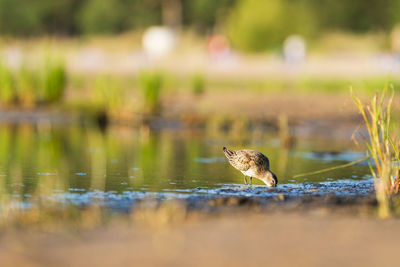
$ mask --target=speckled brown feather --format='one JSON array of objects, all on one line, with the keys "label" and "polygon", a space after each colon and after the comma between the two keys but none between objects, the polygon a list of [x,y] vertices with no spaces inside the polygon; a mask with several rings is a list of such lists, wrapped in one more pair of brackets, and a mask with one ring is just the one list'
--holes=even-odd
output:
[{"label": "speckled brown feather", "polygon": [[240,171],[246,171],[250,168],[255,168],[256,173],[261,173],[265,171],[265,170],[269,170],[269,161],[267,157],[263,154],[259,152],[252,150],[248,150],[246,149],[234,151],[227,149],[224,147],[223,151],[232,166]]}]

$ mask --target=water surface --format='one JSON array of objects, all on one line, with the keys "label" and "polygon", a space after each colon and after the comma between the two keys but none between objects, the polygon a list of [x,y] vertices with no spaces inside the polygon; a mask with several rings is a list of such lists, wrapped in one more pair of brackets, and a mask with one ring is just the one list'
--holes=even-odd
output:
[{"label": "water surface", "polygon": [[[222,152],[222,147],[226,146],[232,149],[247,148],[260,151],[269,157],[272,171],[278,176],[279,184],[282,188],[308,183],[339,181],[344,179],[358,181],[370,178],[368,167],[365,163],[321,174],[308,176],[295,179],[293,175],[335,166],[361,158],[365,155],[347,140],[338,140],[314,138],[297,139],[295,145],[290,149],[282,146],[277,134],[273,131],[267,130],[261,134],[233,134],[229,132],[213,132],[206,129],[195,131],[168,129],[149,132],[129,127],[110,127],[103,131],[94,126],[71,125],[67,126],[57,126],[45,124],[0,125],[0,196],[28,203],[34,197],[52,197],[79,201],[97,194],[117,197],[131,194],[136,198],[151,196],[182,197],[201,194],[214,194],[216,189],[239,187],[243,182],[242,174],[229,165]],[[257,185],[263,185],[256,178],[252,180]]]}]

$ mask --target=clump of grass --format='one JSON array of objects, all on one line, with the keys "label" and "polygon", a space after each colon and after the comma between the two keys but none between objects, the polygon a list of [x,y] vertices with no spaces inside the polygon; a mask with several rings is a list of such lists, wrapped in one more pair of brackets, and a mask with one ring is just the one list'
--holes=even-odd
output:
[{"label": "clump of grass", "polygon": [[117,112],[120,110],[122,103],[121,94],[116,83],[108,77],[101,76],[101,77],[96,78],[94,85],[94,93],[96,103],[103,111],[109,115]]},{"label": "clump of grass", "polygon": [[160,111],[161,104],[161,100],[160,96],[163,84],[163,78],[161,74],[157,72],[147,72],[144,71],[139,74],[139,80],[140,86],[142,90],[144,98],[144,109],[146,113],[155,114]]},{"label": "clump of grass", "polygon": [[375,186],[377,199],[379,204],[378,213],[381,218],[388,218],[391,214],[391,201],[392,195],[398,192],[399,184],[399,166],[394,165],[394,160],[400,163],[399,154],[399,143],[394,140],[390,133],[391,113],[391,107],[394,97],[394,89],[390,95],[386,96],[387,90],[386,86],[381,93],[375,93],[369,103],[365,104],[356,96],[351,92],[353,99],[364,119],[369,136],[367,142],[368,151],[374,162],[375,168],[370,164],[370,170],[375,180]]},{"label": "clump of grass", "polygon": [[15,87],[14,80],[12,72],[9,68],[9,67],[3,64],[0,64],[0,103],[5,106],[7,106],[13,104],[15,100]]},{"label": "clump of grass", "polygon": [[204,93],[205,89],[205,80],[204,75],[203,75],[199,73],[195,73],[191,78],[191,82],[193,93],[196,95],[200,95]]},{"label": "clump of grass", "polygon": [[38,94],[38,83],[37,78],[38,80],[37,74],[33,71],[24,66],[20,70],[17,77],[17,81],[16,90],[17,94],[18,102],[21,106],[29,108],[35,106],[37,102]]},{"label": "clump of grass", "polygon": [[42,100],[47,103],[51,103],[58,102],[61,100],[65,90],[67,78],[65,65],[61,61],[51,62],[53,61],[48,61],[44,68],[43,81],[43,91]]},{"label": "clump of grass", "polygon": [[43,68],[29,68],[25,65],[14,72],[5,64],[0,64],[0,104],[4,106],[11,106],[15,105],[25,107],[34,107],[37,103],[48,104],[61,101],[66,88],[67,76],[65,64],[61,61],[54,61],[48,60]]}]

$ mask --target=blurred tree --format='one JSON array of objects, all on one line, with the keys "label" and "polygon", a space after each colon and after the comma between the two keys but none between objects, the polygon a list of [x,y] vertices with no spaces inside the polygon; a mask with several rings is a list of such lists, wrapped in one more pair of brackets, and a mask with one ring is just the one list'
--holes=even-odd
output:
[{"label": "blurred tree", "polygon": [[16,35],[24,35],[31,34],[40,33],[43,26],[41,19],[42,14],[39,6],[37,4],[39,2],[34,0],[29,2],[24,0],[0,0],[0,29],[1,33]]},{"label": "blurred tree", "polygon": [[161,1],[162,13],[163,24],[172,28],[179,29],[181,28],[182,24],[182,0],[159,0]]},{"label": "blurred tree", "polygon": [[80,0],[56,0],[58,1],[50,0],[40,0],[42,12],[41,13],[41,20],[44,26],[42,30],[46,33],[65,34],[76,34],[78,30],[75,22],[73,18],[81,7],[81,6],[84,1]]},{"label": "blurred tree", "polygon": [[354,32],[363,32],[373,30],[390,31],[396,23],[400,23],[400,0],[257,0],[124,0],[0,0],[0,34],[6,34],[20,36],[47,34],[114,33],[132,29],[138,29],[157,24],[178,25],[182,23],[184,27],[193,27],[203,34],[216,26],[225,25],[228,32],[236,46],[250,50],[263,50],[267,46],[277,45],[287,34],[294,33],[309,35],[326,30],[342,30]]},{"label": "blurred tree", "polygon": [[161,9],[159,0],[84,0],[86,1],[77,15],[77,19],[79,27],[81,33],[88,33],[105,34],[116,33],[127,30],[147,27],[156,24],[161,24]]},{"label": "blurred tree", "polygon": [[194,27],[198,31],[203,33],[213,28],[219,21],[223,17],[227,14],[229,10],[234,4],[238,0],[221,0],[217,1],[213,0],[183,0],[183,21],[185,25],[189,25]]},{"label": "blurred tree", "polygon": [[262,51],[268,48],[280,46],[285,38],[292,34],[300,34],[306,36],[310,36],[314,34],[317,28],[314,16],[310,8],[305,1],[299,0],[240,0],[233,9],[227,21],[226,28],[229,36],[234,45],[238,48],[249,51]]},{"label": "blurred tree", "polygon": [[157,25],[161,24],[161,8],[158,0],[123,0],[124,2],[126,12],[126,16],[124,20],[124,27],[127,29],[139,29],[147,27],[153,25]]},{"label": "blurred tree", "polygon": [[122,19],[125,12],[124,6],[123,6],[121,1],[117,0],[87,0],[80,11],[77,18],[81,31],[85,33],[93,33],[100,34],[120,32],[122,29]]},{"label": "blurred tree", "polygon": [[71,18],[74,16],[82,1],[78,0],[59,0],[55,1],[51,0],[0,0],[0,32],[2,33],[14,35],[36,35],[46,33],[70,34],[76,32],[76,28]]},{"label": "blurred tree", "polygon": [[308,0],[313,8],[313,10],[322,29],[330,30],[334,29],[339,30],[346,30],[356,32],[363,32],[373,30],[390,31],[394,24],[399,22],[400,18],[399,8],[400,2],[399,0],[354,0],[350,1],[344,0]]}]

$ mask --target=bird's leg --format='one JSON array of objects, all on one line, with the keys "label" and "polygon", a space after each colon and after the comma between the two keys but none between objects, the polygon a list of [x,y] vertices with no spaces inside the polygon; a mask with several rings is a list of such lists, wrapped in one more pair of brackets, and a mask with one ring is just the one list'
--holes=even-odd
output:
[{"label": "bird's leg", "polygon": [[244,182],[247,186],[247,178],[248,177],[244,176]]},{"label": "bird's leg", "polygon": [[250,185],[252,185],[252,177],[250,175]]}]

